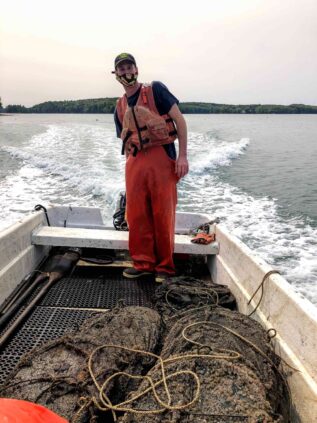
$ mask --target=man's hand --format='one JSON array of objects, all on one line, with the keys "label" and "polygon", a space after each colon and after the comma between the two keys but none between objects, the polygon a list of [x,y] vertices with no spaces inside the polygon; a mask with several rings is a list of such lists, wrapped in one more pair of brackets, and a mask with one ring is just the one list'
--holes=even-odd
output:
[{"label": "man's hand", "polygon": [[186,157],[179,157],[176,161],[175,168],[175,172],[179,178],[181,178],[185,176],[188,173],[189,169],[188,161]]},{"label": "man's hand", "polygon": [[178,104],[174,104],[168,113],[171,118],[173,119],[177,129],[179,144],[179,155],[175,165],[175,172],[179,178],[183,177],[189,172],[189,167],[187,157],[187,127],[186,122],[184,118],[177,105]]}]

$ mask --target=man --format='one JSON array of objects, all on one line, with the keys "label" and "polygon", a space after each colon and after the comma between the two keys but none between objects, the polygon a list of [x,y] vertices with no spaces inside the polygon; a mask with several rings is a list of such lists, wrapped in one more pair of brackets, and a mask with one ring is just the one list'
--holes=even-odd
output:
[{"label": "man", "polygon": [[[175,216],[177,197],[176,185],[179,179],[183,177],[188,173],[187,147],[187,129],[185,120],[178,107],[178,101],[161,82],[154,82],[150,85],[143,84],[137,81],[138,69],[134,57],[127,53],[123,53],[115,58],[115,72],[116,78],[123,86],[125,93],[118,101],[114,117],[117,131],[117,136],[123,138],[123,150],[126,155],[126,183],[127,217],[129,228],[129,249],[133,264],[133,268],[124,269],[123,277],[134,279],[154,273],[156,282],[162,282],[169,276],[175,274],[175,269],[173,261]],[[174,142],[176,138],[176,129],[179,142],[179,153],[177,158]]]}]

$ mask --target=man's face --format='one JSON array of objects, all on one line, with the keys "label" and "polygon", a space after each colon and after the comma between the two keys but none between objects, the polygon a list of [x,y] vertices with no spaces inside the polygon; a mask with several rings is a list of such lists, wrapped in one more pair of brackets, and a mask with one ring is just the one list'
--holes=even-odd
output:
[{"label": "man's face", "polygon": [[116,75],[116,79],[123,85],[126,87],[130,87],[135,85],[137,81],[138,71],[137,67],[132,63],[129,61],[123,61],[117,66],[115,71]]},{"label": "man's face", "polygon": [[128,61],[126,62],[122,62],[117,66],[116,71],[117,75],[121,76],[125,74],[137,74],[137,67],[132,63]]}]

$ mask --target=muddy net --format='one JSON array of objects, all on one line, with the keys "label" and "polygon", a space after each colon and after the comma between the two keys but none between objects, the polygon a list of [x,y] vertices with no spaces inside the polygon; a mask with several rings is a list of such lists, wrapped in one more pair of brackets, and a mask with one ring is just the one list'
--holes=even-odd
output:
[{"label": "muddy net", "polygon": [[[72,422],[89,422],[95,416],[98,409],[94,403],[93,398],[98,398],[99,393],[98,389],[107,378],[118,372],[124,372],[143,375],[154,363],[155,359],[150,356],[139,356],[118,346],[128,347],[139,350],[152,351],[156,350],[160,336],[161,319],[157,312],[151,309],[142,307],[117,308],[89,320],[75,333],[68,334],[39,348],[33,350],[25,356],[0,392],[0,396],[22,399],[41,404]],[[130,390],[135,388],[134,381],[118,377],[109,382],[104,391],[104,395],[110,395],[113,402],[120,402]]]},{"label": "muddy net", "polygon": [[153,301],[157,311],[142,307],[123,307],[115,309],[88,321],[74,334],[70,334],[33,351],[22,360],[0,395],[30,400],[44,405],[72,422],[97,422],[144,423],[172,422],[219,423],[244,422],[253,423],[279,423],[288,421],[288,408],[287,389],[279,369],[279,360],[272,350],[268,335],[257,322],[235,311],[235,301],[228,288],[188,277],[172,278],[157,288]]},{"label": "muddy net", "polygon": [[171,277],[157,288],[154,297],[154,304],[156,309],[163,318],[164,322],[169,326],[174,323],[174,317],[179,317],[180,313],[185,313],[191,309],[207,305],[216,307],[219,306],[233,310],[236,310],[236,302],[234,297],[227,286],[213,283],[209,281],[205,281],[188,276]]},{"label": "muddy net", "polygon": [[278,370],[278,361],[269,344],[266,333],[257,323],[237,312],[206,306],[200,309],[193,309],[178,317],[165,338],[161,356],[163,363],[157,362],[148,374],[155,388],[150,388],[149,380],[144,380],[136,392],[129,395],[131,408],[136,408],[141,414],[128,413],[118,420],[122,423],[135,422],[215,422],[219,423],[242,422],[280,422],[287,421],[280,413],[284,395],[283,380]]}]

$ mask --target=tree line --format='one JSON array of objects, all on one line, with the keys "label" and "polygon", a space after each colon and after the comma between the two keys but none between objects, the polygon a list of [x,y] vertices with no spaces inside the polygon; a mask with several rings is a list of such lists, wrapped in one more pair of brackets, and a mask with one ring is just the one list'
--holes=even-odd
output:
[{"label": "tree line", "polygon": [[[260,104],[238,105],[198,102],[183,102],[179,104],[181,112],[187,114],[276,114],[313,114],[317,113],[317,106],[313,106],[301,104],[282,105],[266,104],[264,105]],[[26,107],[22,105],[9,105],[0,111],[8,113],[95,113],[114,113],[117,98],[101,98],[97,99],[89,99],[70,101],[50,101],[41,103],[30,107]]]}]

